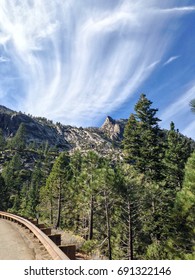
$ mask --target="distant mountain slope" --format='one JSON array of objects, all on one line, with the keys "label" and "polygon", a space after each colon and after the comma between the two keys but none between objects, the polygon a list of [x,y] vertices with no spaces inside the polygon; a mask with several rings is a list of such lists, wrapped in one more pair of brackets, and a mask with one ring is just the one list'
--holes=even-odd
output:
[{"label": "distant mountain slope", "polygon": [[39,144],[47,141],[50,146],[55,146],[60,149],[73,150],[75,149],[86,150],[92,149],[95,150],[101,154],[108,154],[113,153],[113,150],[120,152],[120,142],[123,136],[125,120],[114,121],[111,117],[107,117],[103,125],[99,128],[91,127],[89,128],[75,127],[68,125],[63,125],[59,123],[54,124],[53,122],[44,118],[38,118],[18,112],[13,111],[3,106],[0,106],[0,128],[2,129],[4,136],[8,139],[14,136],[22,122],[25,126],[26,130],[26,138],[28,143],[35,142]]},{"label": "distant mountain slope", "polygon": [[[115,120],[108,116],[106,118],[104,123],[100,128],[96,127],[83,128],[81,127],[76,127],[68,125],[63,125],[59,123],[54,124],[51,120],[47,120],[46,118],[39,117],[35,117],[11,110],[10,109],[0,105],[0,126],[6,139],[12,138],[16,133],[21,123],[25,124],[26,132],[26,139],[28,144],[34,142],[39,145],[48,142],[49,145],[57,147],[60,150],[64,150],[73,151],[76,149],[83,150],[81,151],[93,150],[97,152],[102,155],[111,155],[114,157],[122,154],[121,146],[121,142],[123,138],[124,129],[127,122],[126,119]],[[195,147],[195,142],[191,139],[192,146]],[[167,131],[163,130],[166,135]],[[188,137],[183,136],[184,138]]]}]

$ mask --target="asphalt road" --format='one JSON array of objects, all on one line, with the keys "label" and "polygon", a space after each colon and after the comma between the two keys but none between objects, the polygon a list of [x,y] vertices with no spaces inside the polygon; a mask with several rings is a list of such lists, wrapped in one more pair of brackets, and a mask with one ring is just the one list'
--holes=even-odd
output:
[{"label": "asphalt road", "polygon": [[22,232],[19,227],[15,224],[11,222],[1,219],[0,220],[0,260],[34,260],[35,258],[35,254],[33,249],[29,248],[28,244],[23,235]]}]

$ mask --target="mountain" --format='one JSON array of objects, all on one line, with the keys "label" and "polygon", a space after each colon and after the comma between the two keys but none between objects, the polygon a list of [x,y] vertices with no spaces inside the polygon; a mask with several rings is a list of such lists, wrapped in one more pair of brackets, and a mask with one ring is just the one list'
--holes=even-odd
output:
[{"label": "mountain", "polygon": [[26,140],[28,144],[36,142],[39,145],[47,141],[49,145],[57,147],[60,150],[73,150],[77,149],[82,150],[88,150],[92,149],[103,155],[112,154],[114,149],[116,153],[120,153],[120,143],[123,137],[124,128],[126,120],[119,120],[117,121],[108,116],[105,121],[103,125],[99,128],[95,127],[84,128],[80,127],[75,127],[68,125],[63,125],[60,123],[55,124],[51,121],[44,118],[27,115],[21,112],[16,112],[7,108],[3,106],[0,106],[0,126],[6,139],[11,139],[16,133],[21,123],[23,123],[25,127],[26,135]]},{"label": "mountain", "polygon": [[[25,127],[27,144],[34,143],[38,146],[47,143],[51,147],[55,147],[58,151],[65,150],[70,151],[79,150],[84,151],[93,150],[104,156],[110,155],[114,158],[122,155],[121,144],[123,137],[124,129],[128,119],[123,119],[115,120],[108,115],[101,127],[90,127],[86,128],[64,125],[58,122],[57,123],[42,117],[35,117],[31,115],[27,115],[21,112],[17,112],[0,105],[0,128],[2,131],[5,138],[9,141],[16,133],[21,123],[23,123]],[[168,131],[163,130],[165,134],[165,138]],[[195,145],[193,140],[191,138],[192,145]],[[184,135],[183,137],[187,139]]]},{"label": "mountain", "polygon": [[109,139],[119,142],[123,139],[124,128],[127,121],[126,119],[115,120],[113,119],[109,116],[108,115],[104,123],[100,129],[105,134],[106,134]]},{"label": "mountain", "polygon": [[7,107],[0,105],[0,112],[3,113],[10,115],[15,114],[13,113],[17,113],[16,112],[12,110],[7,108]]}]

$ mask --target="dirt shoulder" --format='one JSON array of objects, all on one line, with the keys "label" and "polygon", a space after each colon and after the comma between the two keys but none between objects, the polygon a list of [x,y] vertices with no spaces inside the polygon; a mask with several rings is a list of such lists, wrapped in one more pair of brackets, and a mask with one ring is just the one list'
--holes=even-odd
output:
[{"label": "dirt shoulder", "polygon": [[44,247],[38,242],[28,230],[12,222],[6,220],[0,219],[0,260],[47,260],[51,259]]}]

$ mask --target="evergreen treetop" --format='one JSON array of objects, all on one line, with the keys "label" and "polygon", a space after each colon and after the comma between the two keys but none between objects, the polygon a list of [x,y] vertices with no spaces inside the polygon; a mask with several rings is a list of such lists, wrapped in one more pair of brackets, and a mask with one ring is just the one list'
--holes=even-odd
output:
[{"label": "evergreen treetop", "polygon": [[143,93],[135,106],[135,114],[131,114],[129,119],[125,127],[124,134],[124,139],[123,141],[125,158],[128,163],[133,164],[135,168],[149,177],[153,180],[159,181],[161,176],[160,170],[162,169],[163,145],[162,132],[158,125],[159,119],[155,116],[158,110],[151,107],[152,103],[150,100],[149,101]]}]

